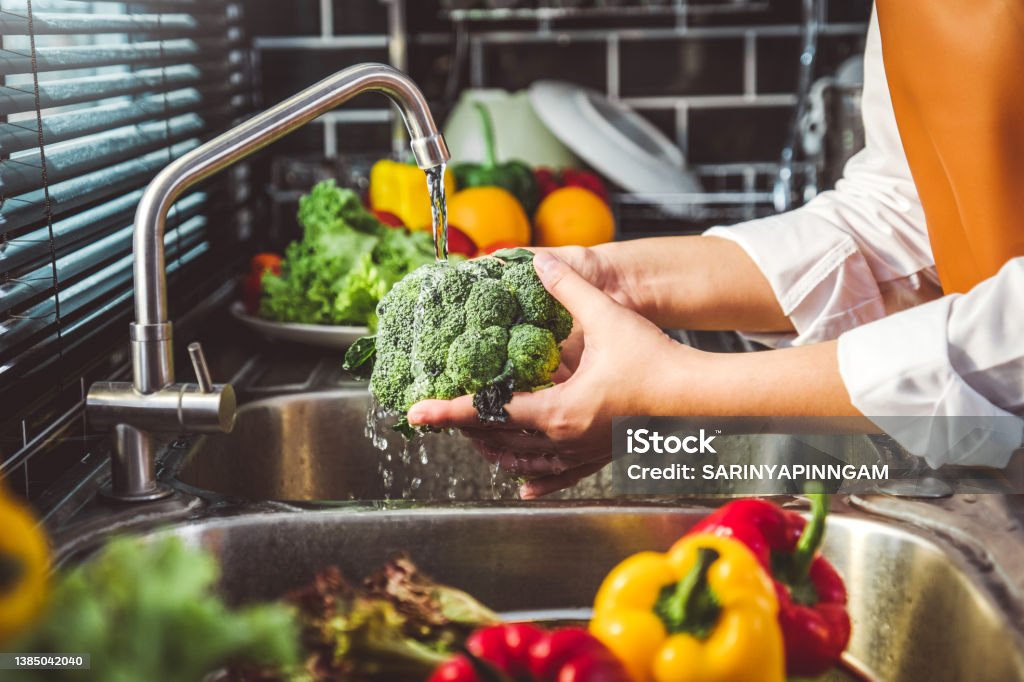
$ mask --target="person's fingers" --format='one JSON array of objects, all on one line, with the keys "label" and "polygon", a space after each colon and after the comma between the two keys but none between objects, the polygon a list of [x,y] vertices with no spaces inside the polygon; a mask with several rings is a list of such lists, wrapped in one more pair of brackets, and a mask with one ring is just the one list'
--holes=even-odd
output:
[{"label": "person's fingers", "polygon": [[573,486],[584,478],[597,472],[609,463],[611,459],[607,458],[601,460],[590,462],[557,474],[531,480],[523,484],[520,488],[520,497],[525,500],[534,499]]},{"label": "person's fingers", "polygon": [[497,464],[500,456],[500,453],[493,452],[483,441],[474,440],[473,445],[482,457],[490,464]]},{"label": "person's fingers", "polygon": [[533,263],[539,278],[551,295],[558,299],[586,331],[588,324],[607,322],[608,318],[620,315],[624,309],[604,292],[592,285],[565,262],[550,252],[540,252],[534,255]]},{"label": "person's fingers", "polygon": [[417,426],[432,426],[440,428],[458,427],[480,424],[476,409],[473,405],[473,395],[468,395],[449,400],[424,400],[412,406],[407,413],[407,419],[410,425]]},{"label": "person's fingers", "polygon": [[558,376],[563,375],[562,382],[577,370],[584,351],[585,343],[582,332],[575,330],[561,343],[561,364],[553,379],[557,383],[561,383]]},{"label": "person's fingers", "polygon": [[469,428],[464,428],[460,431],[467,437],[481,442],[494,449],[503,449],[513,453],[532,456],[541,453],[557,451],[555,444],[544,434],[521,430],[501,429],[495,429],[484,426]]},{"label": "person's fingers", "polygon": [[548,477],[565,473],[581,466],[581,462],[565,458],[558,455],[523,456],[512,453],[505,453],[498,458],[497,465],[504,471],[513,475],[531,478],[536,477]]},{"label": "person's fingers", "polygon": [[438,428],[479,428],[483,426],[487,428],[516,430],[531,429],[544,432],[548,416],[551,412],[550,401],[558,397],[550,395],[560,388],[557,386],[531,393],[516,393],[505,407],[510,416],[506,423],[483,422],[478,418],[472,395],[463,396],[450,400],[425,400],[414,405],[408,410],[407,419],[412,426],[428,425]]}]

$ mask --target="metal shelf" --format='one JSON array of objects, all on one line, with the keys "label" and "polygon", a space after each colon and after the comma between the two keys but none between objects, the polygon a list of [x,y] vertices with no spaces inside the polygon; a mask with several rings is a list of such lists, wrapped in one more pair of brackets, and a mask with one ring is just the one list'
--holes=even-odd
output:
[{"label": "metal shelf", "polygon": [[623,18],[666,17],[679,17],[691,15],[726,14],[766,10],[769,6],[768,0],[712,0],[698,3],[677,1],[669,5],[651,5],[576,7],[499,8],[489,9],[478,8],[442,10],[441,17],[454,23],[475,22],[530,21],[545,22],[561,20]]}]

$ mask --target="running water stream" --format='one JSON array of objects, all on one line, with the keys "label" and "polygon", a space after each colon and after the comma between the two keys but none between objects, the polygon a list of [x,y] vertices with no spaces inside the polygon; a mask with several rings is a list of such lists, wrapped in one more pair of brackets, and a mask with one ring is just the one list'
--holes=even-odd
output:
[{"label": "running water stream", "polygon": [[447,206],[444,179],[447,165],[443,163],[437,166],[425,170],[426,177],[432,212],[432,232],[434,244],[435,256],[438,261],[447,261],[448,255],[448,237]]},{"label": "running water stream", "polygon": [[[443,434],[418,435],[409,441],[389,427],[393,418],[374,401],[367,413],[364,433],[381,453],[379,471],[389,499],[413,499],[422,497],[421,489],[426,476],[433,482],[443,482],[444,496],[450,499],[480,498],[485,491],[471,488],[460,472],[461,457],[452,458],[451,447],[444,447],[440,439],[450,437]],[[425,171],[431,206],[434,250],[437,261],[446,262],[448,258],[447,202],[444,181],[446,166],[442,164]],[[489,492],[494,499],[514,497],[518,488],[510,477],[492,465]],[[417,313],[412,323],[415,329],[424,323]],[[429,283],[423,289],[429,289]]]}]

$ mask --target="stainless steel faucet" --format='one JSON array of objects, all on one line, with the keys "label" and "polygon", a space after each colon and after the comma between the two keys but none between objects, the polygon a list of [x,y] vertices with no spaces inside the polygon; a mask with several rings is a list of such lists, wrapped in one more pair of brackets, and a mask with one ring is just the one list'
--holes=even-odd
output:
[{"label": "stainless steel faucet", "polygon": [[165,219],[172,204],[188,188],[293,131],[362,92],[380,92],[397,106],[409,131],[411,148],[419,168],[428,169],[445,163],[450,157],[446,144],[438,130],[421,91],[406,75],[388,65],[366,63],[347,68],[325,79],[191,151],[164,168],[148,185],[138,205],[134,223],[134,285],[136,321],[130,325],[133,382],[97,382],[90,387],[87,398],[87,414],[93,426],[113,428],[116,435],[112,460],[112,483],[108,495],[120,501],[156,500],[171,493],[168,488],[156,481],[154,467],[156,448],[155,432],[229,432],[233,427],[236,403],[231,385],[213,385],[200,347],[196,342],[188,347],[197,376],[198,384],[176,384],[174,378],[171,322],[168,317],[164,243]]}]

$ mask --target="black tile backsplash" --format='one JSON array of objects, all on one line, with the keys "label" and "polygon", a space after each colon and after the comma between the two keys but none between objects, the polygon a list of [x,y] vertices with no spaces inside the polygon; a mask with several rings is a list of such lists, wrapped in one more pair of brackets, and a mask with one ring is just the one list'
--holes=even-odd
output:
[{"label": "black tile backsplash", "polygon": [[[796,24],[800,21],[802,13],[802,0],[770,0],[767,8],[751,11],[699,14],[689,17],[687,21],[688,25],[706,27],[745,26],[758,27]],[[832,0],[836,2],[843,2],[846,0]],[[720,2],[728,0],[717,0]]]},{"label": "black tile backsplash", "polygon": [[321,31],[319,0],[288,0],[287,4],[279,0],[247,0],[247,10],[246,17],[251,36],[288,36],[319,35]]},{"label": "black tile backsplash", "polygon": [[675,141],[677,138],[677,117],[675,109],[637,109],[638,112],[671,140]]},{"label": "black tile backsplash", "polygon": [[[794,37],[763,37],[758,41],[757,52],[757,91],[761,93],[790,93],[795,90],[797,82],[797,70],[791,67],[799,57],[801,50],[800,38]],[[815,72],[816,78],[834,73],[837,67],[849,57],[863,55],[864,35],[828,35],[819,37]]]},{"label": "black tile backsplash", "polygon": [[[309,49],[294,48],[262,50],[260,64],[263,98],[268,105],[275,103],[326,77],[331,74],[353,64],[367,61],[388,62],[387,50],[382,48],[359,48],[340,50],[321,48]],[[359,101],[346,104],[356,107],[379,107],[382,102],[375,102],[361,97]]]},{"label": "black tile backsplash", "polygon": [[769,107],[723,108],[704,108],[690,110],[688,119],[689,135],[688,160],[692,163],[701,164],[712,163],[769,162],[778,160],[793,113],[793,108],[788,106]]},{"label": "black tile backsplash", "polygon": [[671,40],[621,41],[619,49],[621,68],[621,96],[698,95],[739,94],[743,89],[743,38],[688,38]]},{"label": "black tile backsplash", "polygon": [[392,129],[391,125],[387,123],[349,123],[338,126],[338,146],[344,153],[358,154],[381,153],[381,151],[390,149]]},{"label": "black tile backsplash", "polygon": [[829,22],[842,23],[850,22],[855,23],[866,23],[870,17],[872,5],[872,0],[832,0],[827,3],[826,17]]},{"label": "black tile backsplash", "polygon": [[377,34],[381,32],[381,27],[387,25],[387,6],[380,0],[332,0],[332,7],[334,32],[336,35],[367,34]]},{"label": "black tile backsplash", "polygon": [[565,81],[604,91],[607,82],[606,69],[606,53],[603,44],[578,42],[565,45],[554,43],[532,43],[509,45],[492,45],[486,49],[484,57],[487,86],[516,90],[527,87],[538,79],[552,79]]},{"label": "black tile backsplash", "polygon": [[[476,49],[468,46],[460,62],[455,59],[453,25],[442,17],[440,0],[405,0],[408,31],[408,69],[431,102],[436,118],[442,123],[459,91],[467,87],[525,88],[538,79],[560,79],[619,96],[687,150],[695,163],[775,162],[789,124],[797,78],[803,0],[769,0],[762,10],[691,15],[682,20],[673,15],[563,20],[552,21],[546,34],[535,20],[470,24],[470,34]],[[331,7],[333,33],[320,37],[320,0],[299,0],[283,12],[278,3],[257,0],[265,15],[254,24],[272,31],[262,36],[309,35],[307,44],[261,49],[264,101],[274,102],[336,69],[364,60],[386,60],[387,9],[380,0],[333,0]],[[871,2],[864,0],[819,0],[824,29],[819,41],[816,77],[830,73],[847,57],[861,53]],[[386,123],[332,123],[339,153],[390,150],[390,130]],[[314,137],[330,132],[322,126],[282,149],[312,152],[320,147]],[[354,47],[338,41],[352,35],[381,37],[381,48]],[[349,104],[348,108],[380,107],[367,98]],[[460,68],[453,90],[449,73],[454,67]],[[617,54],[608,42],[618,35]],[[618,63],[618,73],[608,74],[608,67]],[[727,0],[705,0],[711,5]],[[679,129],[680,117],[688,124]]]}]

